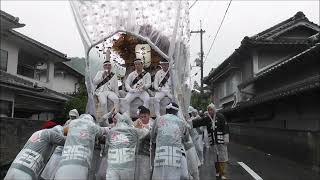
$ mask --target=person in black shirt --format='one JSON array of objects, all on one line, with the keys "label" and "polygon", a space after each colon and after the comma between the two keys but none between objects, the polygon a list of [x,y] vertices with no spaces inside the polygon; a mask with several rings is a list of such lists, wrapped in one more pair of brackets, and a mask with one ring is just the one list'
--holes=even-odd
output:
[{"label": "person in black shirt", "polygon": [[225,175],[225,167],[226,163],[228,160],[228,156],[227,145],[229,142],[229,127],[226,119],[222,113],[218,113],[216,110],[215,105],[211,103],[207,108],[208,112],[209,113],[205,116],[201,118],[196,119],[192,121],[193,128],[196,128],[202,126],[206,126],[207,128],[210,144],[213,147],[215,155],[215,161],[216,177],[220,177],[222,179],[227,179]]}]

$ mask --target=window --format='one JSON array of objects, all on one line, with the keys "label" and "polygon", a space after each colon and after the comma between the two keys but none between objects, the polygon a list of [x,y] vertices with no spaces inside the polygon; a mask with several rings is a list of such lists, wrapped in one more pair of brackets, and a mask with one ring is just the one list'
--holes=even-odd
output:
[{"label": "window", "polygon": [[231,75],[225,80],[226,92],[225,96],[228,96],[232,94],[237,91],[237,87],[241,82],[241,74],[238,70],[238,72],[236,72]]},{"label": "window", "polygon": [[234,88],[233,83],[233,78],[234,77],[230,76],[226,79],[226,95],[230,95],[231,94],[234,92],[234,89],[233,86]]},{"label": "window", "polygon": [[4,50],[1,49],[0,53],[1,57],[0,70],[7,71],[8,56],[8,52]]},{"label": "window", "polygon": [[13,105],[12,101],[0,100],[0,117],[11,117],[12,115],[12,103]]},{"label": "window", "polygon": [[21,51],[20,53],[19,51],[18,66],[18,74],[33,79],[43,82],[48,82],[48,63],[46,62],[41,58],[37,57],[25,52]]},{"label": "window", "polygon": [[219,94],[220,98],[222,98],[226,96],[226,81],[219,83]]}]

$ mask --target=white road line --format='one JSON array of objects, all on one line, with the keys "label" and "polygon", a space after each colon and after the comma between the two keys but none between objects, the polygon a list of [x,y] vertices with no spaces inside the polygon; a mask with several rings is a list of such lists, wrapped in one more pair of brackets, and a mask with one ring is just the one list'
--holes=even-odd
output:
[{"label": "white road line", "polygon": [[257,180],[264,180],[257,174],[249,167],[244,163],[242,162],[238,162],[238,164],[244,168],[249,174]]}]

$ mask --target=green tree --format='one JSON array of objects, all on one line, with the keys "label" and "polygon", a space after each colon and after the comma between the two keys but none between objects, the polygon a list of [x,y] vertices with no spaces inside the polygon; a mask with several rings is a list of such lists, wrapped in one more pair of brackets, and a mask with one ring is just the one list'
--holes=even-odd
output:
[{"label": "green tree", "polygon": [[211,103],[211,98],[210,93],[206,92],[208,93],[204,93],[202,94],[198,92],[194,91],[193,90],[191,97],[191,106],[192,106],[197,109],[200,110],[206,110],[207,106],[207,105]]},{"label": "green tree", "polygon": [[68,112],[73,109],[77,109],[80,115],[86,111],[87,99],[88,99],[86,87],[84,81],[84,79],[80,84],[77,92],[76,92],[71,95],[73,98],[66,102],[63,113],[65,121],[66,120],[69,118]]}]

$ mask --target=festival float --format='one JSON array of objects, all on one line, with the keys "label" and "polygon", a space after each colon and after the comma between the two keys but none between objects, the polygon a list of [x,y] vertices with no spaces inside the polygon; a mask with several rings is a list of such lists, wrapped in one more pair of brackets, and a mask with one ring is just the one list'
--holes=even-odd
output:
[{"label": "festival float", "polygon": [[[162,58],[169,61],[169,68],[172,85],[172,100],[165,97],[161,102],[161,114],[163,114],[165,106],[171,101],[175,101],[180,107],[181,115],[186,113],[190,103],[191,89],[191,85],[189,61],[189,40],[190,36],[189,21],[189,7],[187,1],[83,1],[80,0],[76,1],[70,1],[73,13],[84,47],[86,54],[86,76],[85,80],[88,93],[88,97],[87,112],[95,115],[99,118],[104,114],[110,111],[113,105],[111,101],[109,101],[106,109],[102,108],[94,92],[96,87],[92,81],[97,71],[102,70],[102,63],[107,60],[111,62],[112,66],[112,70],[117,76],[119,83],[120,112],[123,112],[124,100],[127,91],[123,84],[128,75],[134,68],[133,61],[138,58],[143,60],[144,70],[148,72],[153,76],[159,67],[159,63]],[[137,107],[143,104],[140,98],[135,98],[130,105],[130,116],[134,118]],[[150,96],[150,106],[151,114],[154,115],[153,99],[154,93],[152,86],[147,90]]]}]

